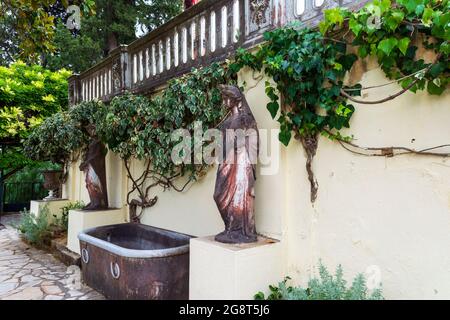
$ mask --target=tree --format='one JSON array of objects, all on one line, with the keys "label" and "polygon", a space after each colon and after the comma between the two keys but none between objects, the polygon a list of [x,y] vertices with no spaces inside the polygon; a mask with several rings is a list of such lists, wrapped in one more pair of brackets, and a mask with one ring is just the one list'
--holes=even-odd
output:
[{"label": "tree", "polygon": [[[40,62],[42,55],[53,52],[57,49],[54,44],[55,28],[55,22],[59,19],[64,18],[66,14],[66,9],[69,4],[68,0],[43,0],[39,1],[29,0],[1,0],[0,5],[0,65],[8,65],[17,59],[20,59],[31,64]],[[72,0],[70,4],[79,4],[85,14],[92,13],[93,11],[94,0]]]},{"label": "tree", "polygon": [[8,169],[9,173],[31,163],[30,159],[23,155],[21,141],[29,135],[31,129],[43,122],[44,118],[48,117],[57,112],[67,109],[68,105],[68,99],[67,94],[68,88],[67,79],[70,75],[70,72],[64,69],[56,72],[49,71],[38,65],[28,66],[22,62],[17,62],[8,67],[0,67],[0,150],[1,154],[0,161],[0,169]]},{"label": "tree", "polygon": [[79,74],[107,56],[109,52],[121,44],[127,44],[136,39],[136,32],[144,34],[156,28],[181,12],[182,0],[157,0],[153,1],[143,0],[118,0],[114,1],[102,0],[95,0],[95,15],[82,15],[81,20],[81,29],[76,32],[68,30],[65,26],[64,19],[59,19],[55,31],[54,43],[56,48],[56,52],[46,55],[45,66],[53,70],[57,70],[61,68],[68,68]]}]

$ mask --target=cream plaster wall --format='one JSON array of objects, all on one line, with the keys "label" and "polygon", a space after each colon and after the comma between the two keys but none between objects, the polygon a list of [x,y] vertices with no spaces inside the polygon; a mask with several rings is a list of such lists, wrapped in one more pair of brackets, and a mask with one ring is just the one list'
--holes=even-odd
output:
[{"label": "cream plaster wall", "polygon": [[[287,156],[289,201],[287,212],[288,272],[295,282],[304,284],[313,271],[312,267],[321,258],[325,265],[334,267],[341,262],[349,278],[371,266],[378,266],[386,298],[419,299],[450,299],[450,159],[427,156],[412,156],[408,155],[392,158],[381,158],[358,156],[344,150],[337,144],[321,138],[314,166],[319,184],[318,200],[313,207],[308,201],[309,191],[303,166],[305,159],[303,152],[296,143],[288,148]],[[347,134],[354,135],[358,144],[364,146],[403,146],[419,149],[450,143],[450,96],[431,97],[425,93],[408,93],[384,105],[356,105],[356,111]],[[389,82],[378,68],[365,73],[362,79],[362,86],[374,85]],[[389,95],[401,89],[395,85],[371,92],[364,99],[375,100]]]},{"label": "cream plaster wall", "polygon": [[[259,174],[256,187],[256,215],[257,229],[261,234],[281,240],[283,251],[282,263],[286,275],[291,275],[295,284],[305,284],[312,274],[319,259],[332,269],[340,262],[348,279],[374,265],[379,268],[386,299],[450,298],[450,159],[426,156],[403,156],[392,158],[359,156],[346,151],[336,143],[321,137],[314,163],[314,170],[319,183],[318,199],[313,207],[309,200],[309,185],[305,170],[305,156],[299,143],[294,140],[287,149],[277,144],[271,152],[278,150],[280,154],[279,169],[276,174],[265,176]],[[425,93],[408,93],[383,105],[358,105],[347,134],[354,134],[357,143],[363,146],[405,146],[418,149],[450,143],[450,96],[432,97]],[[206,176],[184,193],[157,191],[159,202],[144,212],[142,222],[148,224],[197,236],[213,235],[223,230],[223,225],[212,197],[216,171],[214,167]],[[267,99],[264,90],[265,79],[255,81],[251,72],[243,72],[239,78],[247,83],[246,98],[255,115],[260,129],[276,129],[277,125],[266,110]],[[126,192],[130,186],[123,165],[116,156],[109,153],[107,161],[109,195],[111,204],[117,207],[126,205]],[[73,166],[67,186],[71,199],[89,201],[84,185],[84,175]],[[389,82],[381,71],[369,63],[359,75],[352,75],[365,86]],[[397,84],[371,91],[363,99],[373,100],[390,95],[399,90]],[[137,176],[142,170],[142,163],[133,162],[132,172]]]}]

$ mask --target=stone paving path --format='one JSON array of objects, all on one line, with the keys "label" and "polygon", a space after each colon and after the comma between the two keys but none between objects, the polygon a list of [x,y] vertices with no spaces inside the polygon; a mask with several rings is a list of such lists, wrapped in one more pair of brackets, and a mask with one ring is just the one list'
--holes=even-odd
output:
[{"label": "stone paving path", "polygon": [[18,233],[14,228],[7,226],[7,228],[0,230],[0,300],[102,300],[104,297],[92,289],[81,284],[80,279],[79,269],[73,266],[68,268],[50,254],[40,250],[31,247],[22,241]]}]

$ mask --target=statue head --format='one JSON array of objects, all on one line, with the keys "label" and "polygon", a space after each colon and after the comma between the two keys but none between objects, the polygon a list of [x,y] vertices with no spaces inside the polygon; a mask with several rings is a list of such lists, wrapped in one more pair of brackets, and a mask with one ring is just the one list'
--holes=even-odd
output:
[{"label": "statue head", "polygon": [[238,106],[237,105],[242,101],[242,94],[238,87],[230,85],[220,85],[218,86],[222,94],[222,98],[228,109],[231,109]]}]

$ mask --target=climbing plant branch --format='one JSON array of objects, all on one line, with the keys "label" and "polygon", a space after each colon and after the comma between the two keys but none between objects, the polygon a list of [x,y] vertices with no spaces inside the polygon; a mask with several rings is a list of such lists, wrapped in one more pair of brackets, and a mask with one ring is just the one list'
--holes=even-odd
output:
[{"label": "climbing plant branch", "polygon": [[[260,72],[273,79],[274,83],[266,82],[266,93],[270,100],[266,106],[272,117],[280,123],[279,139],[286,147],[293,138],[301,142],[306,154],[306,168],[311,186],[311,201],[315,202],[318,185],[311,166],[316,152],[319,133],[331,138],[340,137],[340,129],[350,127],[350,120],[355,110],[352,102],[376,105],[392,100],[409,91],[427,90],[430,95],[441,95],[450,83],[448,57],[450,49],[448,36],[450,32],[450,8],[448,0],[400,0],[393,2],[389,0],[376,0],[355,12],[342,8],[336,8],[325,11],[323,21],[319,26],[319,30],[294,25],[264,33],[265,43],[254,53],[242,49],[237,52],[235,62],[230,65],[230,72],[237,72],[245,66]],[[375,101],[367,101],[356,98],[361,92],[375,87],[362,88],[360,84],[349,88],[344,85],[344,77],[352,68],[356,60],[367,57],[374,56],[387,77],[403,87],[399,92]],[[435,154],[429,150],[416,151],[408,148],[380,148],[381,155],[389,156],[398,152],[417,154]],[[435,54],[436,60],[428,65],[417,53],[416,43],[420,44],[422,50]],[[342,139],[338,142],[347,147],[352,143],[346,139]],[[349,46],[356,48],[356,53],[351,53]],[[367,21],[379,21],[373,24]]]},{"label": "climbing plant branch", "polygon": [[[347,150],[353,153],[364,156],[387,157],[392,157],[402,155],[413,154],[418,155],[429,156],[450,157],[450,153],[431,152],[431,150],[435,150],[445,148],[450,148],[450,144],[442,145],[430,148],[419,150],[415,150],[410,148],[404,147],[362,147],[354,143],[340,139],[337,139],[340,145]],[[359,151],[354,150],[349,147],[351,147],[365,151],[380,151],[377,153],[366,153]]]},{"label": "climbing plant branch", "polygon": [[[179,129],[186,130],[191,136],[196,129],[197,122],[201,124],[200,130],[215,128],[225,117],[226,111],[222,104],[222,97],[217,85],[234,82],[231,76],[221,65],[215,63],[208,67],[194,71],[170,82],[160,95],[149,98],[128,93],[114,98],[106,108],[106,112],[99,125],[99,131],[103,139],[110,149],[123,159],[128,177],[131,181],[131,187],[127,195],[127,202],[130,207],[130,219],[134,222],[139,222],[144,209],[154,206],[158,200],[158,196],[152,194],[156,187],[183,193],[188,186],[202,176],[209,166],[204,163],[197,163],[193,161],[185,163],[173,163],[172,158],[172,153],[176,145],[180,142],[173,139],[173,133]],[[140,176],[135,178],[130,167],[131,161],[145,161],[143,172]],[[193,154],[189,154],[190,160],[194,159]],[[138,214],[138,207],[142,209]],[[190,143],[194,145],[192,138]]]}]

